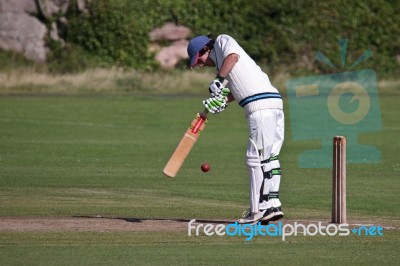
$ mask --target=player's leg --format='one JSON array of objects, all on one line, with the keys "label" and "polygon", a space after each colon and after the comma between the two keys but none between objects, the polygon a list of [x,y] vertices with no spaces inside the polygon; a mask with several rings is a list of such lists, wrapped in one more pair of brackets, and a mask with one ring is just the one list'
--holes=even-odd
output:
[{"label": "player's leg", "polygon": [[262,220],[266,221],[279,219],[283,217],[283,214],[281,206],[281,202],[279,198],[279,190],[281,178],[281,169],[279,159],[279,154],[283,143],[284,137],[284,115],[282,110],[276,109],[271,110],[274,114],[275,118],[270,121],[271,126],[274,126],[274,137],[270,154],[266,160],[265,169],[267,170],[265,174],[266,178],[264,181],[264,195],[263,197],[264,201],[267,197],[267,202],[261,206],[266,208],[266,212]]},{"label": "player's leg", "polygon": [[262,118],[260,124],[260,128],[258,136],[258,141],[260,148],[260,155],[263,174],[263,184],[261,190],[259,209],[263,210],[267,210],[271,208],[271,202],[269,201],[270,195],[269,193],[272,189],[272,170],[271,157],[273,146],[275,139],[275,131],[277,120],[274,112],[273,111],[274,109],[261,110]]},{"label": "player's leg", "polygon": [[246,163],[248,171],[249,185],[249,204],[250,208],[248,212],[243,215],[242,219],[239,219],[238,223],[252,223],[256,222],[263,217],[265,210],[259,211],[259,203],[261,188],[264,179],[263,172],[261,168],[260,152],[259,145],[256,141],[259,139],[260,133],[259,133],[261,118],[257,112],[250,115],[248,119],[250,136],[246,153]]},{"label": "player's leg", "polygon": [[283,213],[281,207],[281,202],[279,198],[279,192],[281,177],[281,169],[279,160],[279,156],[280,152],[284,139],[284,114],[282,110],[277,110],[277,122],[275,139],[272,150],[272,154],[271,158],[275,157],[275,160],[271,160],[272,176],[272,184],[270,193],[270,199],[272,202],[271,204],[273,208],[274,214],[274,220],[279,219],[283,217]]}]

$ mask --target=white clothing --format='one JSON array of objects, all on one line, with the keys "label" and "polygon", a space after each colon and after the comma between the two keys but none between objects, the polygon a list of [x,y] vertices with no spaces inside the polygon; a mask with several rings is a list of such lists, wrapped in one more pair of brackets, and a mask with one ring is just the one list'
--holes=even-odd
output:
[{"label": "white clothing", "polygon": [[[227,35],[221,35],[216,38],[213,49],[210,55],[211,59],[215,62],[218,71],[221,67],[225,57],[233,53],[238,55],[239,59],[232,70],[226,78],[229,82],[227,86],[230,90],[236,101],[244,108],[247,115],[255,111],[265,109],[283,109],[283,105],[278,91],[271,83],[267,74],[263,72],[259,66],[255,62],[231,36]],[[259,99],[255,101],[251,101],[254,99]]]},{"label": "white clothing", "polygon": [[214,62],[219,72],[226,57],[231,54],[236,54],[240,57],[226,78],[229,82],[227,86],[230,90],[235,99],[244,110],[247,116],[249,131],[249,140],[246,155],[246,164],[248,169],[249,181],[249,202],[251,213],[258,213],[268,208],[282,206],[279,197],[279,188],[281,176],[280,164],[278,158],[279,153],[284,139],[284,122],[283,105],[281,97],[278,91],[271,83],[268,76],[240,46],[233,38],[227,35],[221,35],[216,38],[210,57]]}]

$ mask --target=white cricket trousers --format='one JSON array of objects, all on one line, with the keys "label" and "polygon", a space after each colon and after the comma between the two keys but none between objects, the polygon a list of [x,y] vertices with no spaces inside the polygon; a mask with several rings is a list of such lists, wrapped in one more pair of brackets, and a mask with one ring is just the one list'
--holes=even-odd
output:
[{"label": "white cricket trousers", "polygon": [[249,194],[250,210],[254,213],[273,207],[280,207],[281,203],[279,199],[279,189],[281,177],[281,172],[279,160],[279,155],[284,139],[284,114],[282,109],[265,109],[251,113],[248,117],[249,140],[246,153],[246,162],[248,170],[249,182]]}]

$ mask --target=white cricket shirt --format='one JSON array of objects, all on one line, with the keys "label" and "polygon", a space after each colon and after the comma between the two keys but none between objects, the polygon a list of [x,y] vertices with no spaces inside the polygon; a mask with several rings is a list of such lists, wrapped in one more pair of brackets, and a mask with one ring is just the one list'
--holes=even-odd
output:
[{"label": "white cricket shirt", "polygon": [[211,52],[210,58],[215,62],[218,72],[221,67],[224,60],[228,55],[234,53],[239,55],[238,61],[226,78],[229,82],[227,86],[231,91],[236,101],[244,108],[246,113],[250,114],[255,111],[265,109],[283,109],[283,105],[281,97],[278,91],[271,83],[267,74],[263,72],[253,59],[249,56],[233,38],[228,35],[221,35],[216,38],[214,45],[214,48]]}]

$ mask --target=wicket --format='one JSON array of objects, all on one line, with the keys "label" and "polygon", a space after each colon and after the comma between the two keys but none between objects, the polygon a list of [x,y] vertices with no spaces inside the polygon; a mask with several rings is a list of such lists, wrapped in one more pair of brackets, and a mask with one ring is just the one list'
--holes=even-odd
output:
[{"label": "wicket", "polygon": [[342,136],[335,136],[333,139],[333,174],[332,197],[332,223],[338,223],[343,224],[347,223],[346,197],[346,138]]}]

